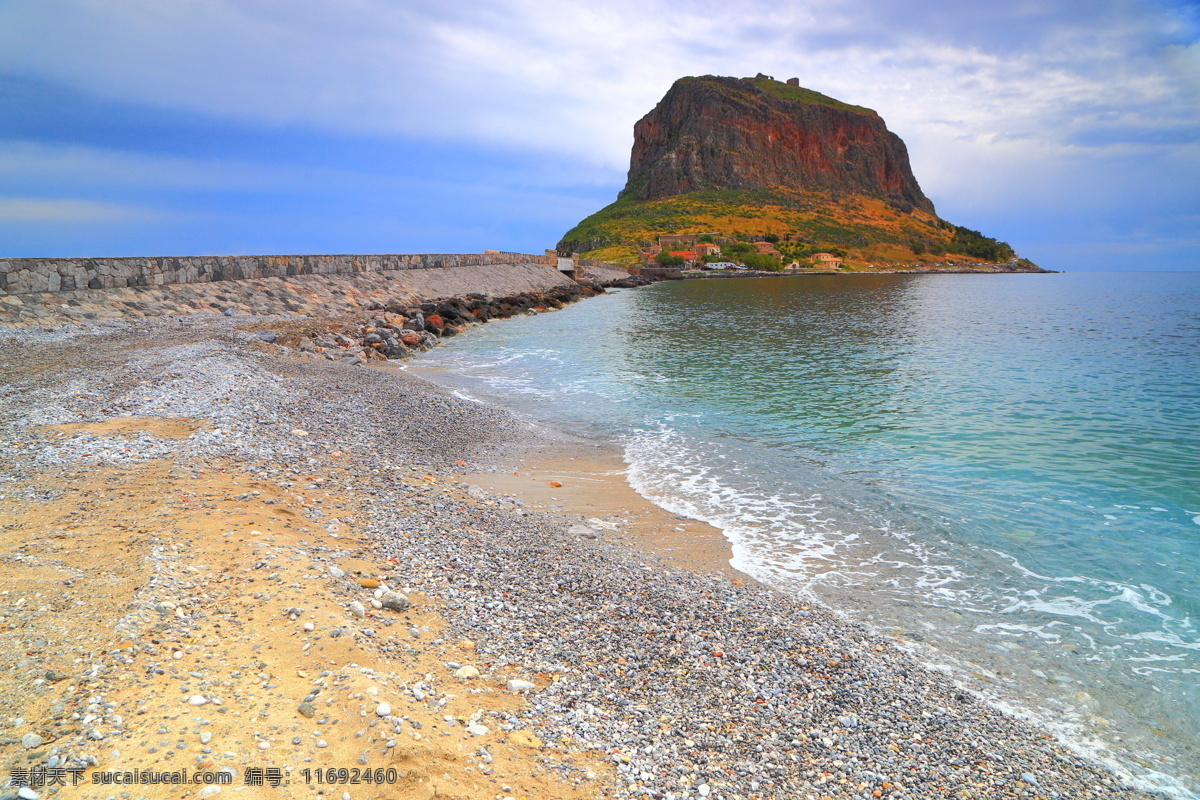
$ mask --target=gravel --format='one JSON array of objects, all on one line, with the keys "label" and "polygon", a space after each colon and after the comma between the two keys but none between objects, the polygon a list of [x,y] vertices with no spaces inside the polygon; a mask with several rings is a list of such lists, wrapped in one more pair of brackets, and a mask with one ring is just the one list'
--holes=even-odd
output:
[{"label": "gravel", "polygon": [[[183,325],[169,321],[116,325],[75,336],[24,331],[0,342],[0,455],[6,471],[19,468],[10,456],[20,453],[42,465],[73,462],[120,463],[159,456],[162,446],[179,462],[230,459],[263,478],[286,483],[338,451],[340,465],[352,465],[358,494],[372,498],[352,522],[373,536],[378,557],[397,559],[399,586],[441,600],[448,619],[440,638],[475,642],[470,662],[412,692],[470,691],[473,674],[503,682],[529,701],[515,711],[487,713],[466,723],[469,733],[526,731],[575,751],[592,751],[613,761],[619,782],[609,790],[619,797],[681,798],[1077,798],[1150,797],[1060,745],[1047,734],[990,707],[866,630],[819,607],[714,576],[682,572],[577,527],[584,522],[502,504],[484,505],[485,491],[456,482],[455,461],[475,468],[505,465],[510,447],[548,435],[503,412],[462,400],[403,373],[283,356],[280,348],[237,330],[238,320],[219,317]],[[32,425],[103,420],[123,416],[192,417],[212,426],[178,442],[123,440],[119,449],[88,434],[47,445],[22,434]],[[435,477],[424,487],[400,481],[401,473]],[[393,646],[385,636],[367,636],[382,651]],[[400,594],[380,601],[387,607],[408,603]],[[361,617],[366,608],[356,599],[345,606]],[[393,709],[381,702],[374,711],[385,718]],[[568,770],[547,757],[546,768]]]}]

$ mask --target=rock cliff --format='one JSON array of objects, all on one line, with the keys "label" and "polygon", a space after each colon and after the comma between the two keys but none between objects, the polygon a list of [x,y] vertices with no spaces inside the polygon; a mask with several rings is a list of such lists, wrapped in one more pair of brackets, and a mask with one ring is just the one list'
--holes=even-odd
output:
[{"label": "rock cliff", "polygon": [[653,110],[636,123],[627,183],[615,202],[579,222],[557,245],[561,254],[576,253],[603,260],[647,263],[664,234],[690,234],[721,247],[721,259],[768,250],[753,245],[771,242],[766,268],[823,268],[829,253],[839,258],[842,269],[990,269],[1039,270],[1031,262],[1017,258],[1008,244],[940,219],[912,173],[906,147],[873,110],[847,103],[799,86],[796,78],[784,83],[761,74],[753,78],[706,76],[679,78]]},{"label": "rock cliff", "polygon": [[882,198],[908,210],[914,207],[933,213],[933,204],[924,196],[911,170],[905,145],[873,110],[843,103],[816,92],[761,76],[755,79],[707,76],[680,78],[652,111],[636,123],[628,182],[621,196],[649,200],[714,189],[744,190],[777,187],[801,191],[824,190]]}]

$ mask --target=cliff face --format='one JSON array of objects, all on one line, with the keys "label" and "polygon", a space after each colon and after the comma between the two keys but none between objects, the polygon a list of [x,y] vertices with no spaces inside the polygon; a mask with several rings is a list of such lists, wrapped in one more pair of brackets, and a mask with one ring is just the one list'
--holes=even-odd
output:
[{"label": "cliff face", "polygon": [[708,259],[736,257],[767,241],[774,246],[766,268],[794,265],[799,269],[824,267],[815,257],[830,253],[842,259],[841,270],[994,268],[1002,263],[1024,271],[1037,271],[1030,262],[1017,259],[1010,245],[940,219],[912,173],[905,145],[874,111],[761,75],[744,79],[709,76],[682,78],[676,82],[653,110],[636,123],[628,182],[615,202],[581,220],[558,242],[558,252],[626,263],[651,263],[665,234],[697,234],[722,247],[722,256],[703,254]]},{"label": "cliff face", "polygon": [[636,123],[628,182],[620,197],[647,201],[707,190],[745,190],[777,188],[806,192],[821,190],[880,198],[907,210],[913,207],[934,214],[933,204],[923,194],[911,170],[905,145],[872,110],[846,104],[809,90],[761,76],[755,79],[705,76],[678,80],[653,110]]}]

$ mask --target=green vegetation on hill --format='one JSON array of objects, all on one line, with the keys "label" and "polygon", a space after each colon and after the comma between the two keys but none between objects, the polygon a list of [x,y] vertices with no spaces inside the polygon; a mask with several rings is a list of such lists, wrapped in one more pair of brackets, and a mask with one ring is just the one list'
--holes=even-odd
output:
[{"label": "green vegetation on hill", "polygon": [[[795,192],[777,188],[746,190],[711,190],[646,201],[625,196],[581,221],[563,237],[558,249],[588,257],[630,263],[639,260],[639,249],[656,243],[660,234],[717,232],[730,241],[772,240],[786,262],[803,261],[822,251],[846,258],[848,266],[927,263],[962,263],[974,261],[1004,261],[1013,257],[1012,247],[975,231],[954,225],[920,210],[907,211],[879,198],[816,192]],[[723,247],[723,253],[731,252],[728,242]],[[735,244],[732,252],[742,252]]]},{"label": "green vegetation on hill", "polygon": [[[814,257],[822,253],[836,254],[847,269],[911,265],[956,266],[1012,260],[1014,253],[1007,244],[941,220],[913,176],[905,147],[874,111],[761,75],[750,79],[708,75],[680,78],[652,111],[636,124],[629,179],[616,201],[580,222],[561,239],[557,249],[599,259],[630,263],[644,261],[663,234],[711,234],[723,256],[769,269],[790,263],[825,267],[829,259]],[[738,243],[771,242],[772,248],[739,247]]]},{"label": "green vegetation on hill", "polygon": [[977,231],[955,225],[953,238],[947,251],[990,261],[1005,261],[1015,256],[1013,249],[1006,243],[984,235]]},{"label": "green vegetation on hill", "polygon": [[752,79],[756,87],[784,99],[807,104],[823,105],[844,110],[871,115],[878,115],[874,110],[864,107],[843,102],[806,88],[791,85],[766,77]]},{"label": "green vegetation on hill", "polygon": [[[810,105],[821,105],[853,112],[877,116],[877,112],[865,107],[843,102],[811,89],[795,86],[766,77],[745,78],[758,88],[783,99]],[[686,83],[694,81],[700,81],[721,91],[729,91],[720,81],[711,80],[711,76],[679,78],[679,83]]]}]

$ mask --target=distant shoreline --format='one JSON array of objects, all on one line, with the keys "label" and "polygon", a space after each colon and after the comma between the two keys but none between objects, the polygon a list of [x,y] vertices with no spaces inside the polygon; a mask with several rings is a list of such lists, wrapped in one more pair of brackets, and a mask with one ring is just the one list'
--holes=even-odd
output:
[{"label": "distant shoreline", "polygon": [[748,270],[730,271],[708,271],[690,270],[680,273],[683,279],[729,278],[738,277],[781,277],[804,276],[844,276],[867,275],[906,274],[939,275],[946,274],[1056,274],[1060,271],[1039,268],[1035,269],[1014,269],[992,268],[969,269],[931,268],[898,268],[896,269],[861,270],[848,271],[835,270],[798,270],[777,272]]}]

